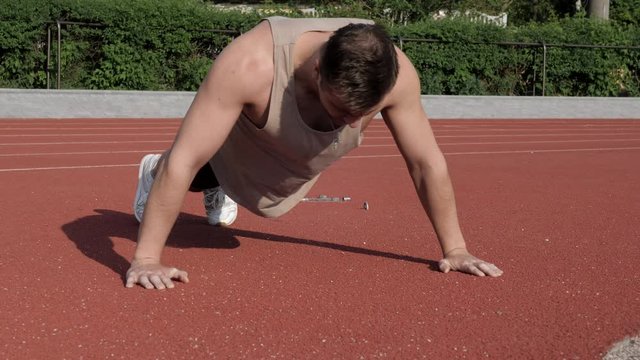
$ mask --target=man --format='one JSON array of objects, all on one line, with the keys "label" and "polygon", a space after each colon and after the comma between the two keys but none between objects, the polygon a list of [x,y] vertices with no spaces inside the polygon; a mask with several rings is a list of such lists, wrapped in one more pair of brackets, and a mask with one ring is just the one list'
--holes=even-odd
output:
[{"label": "man", "polygon": [[360,144],[361,134],[377,113],[381,113],[405,160],[420,200],[437,234],[443,253],[439,266],[441,271],[457,270],[480,276],[500,276],[503,272],[494,265],[476,258],[468,252],[458,223],[454,195],[445,160],[437,145],[421,102],[418,75],[409,59],[396,47],[383,29],[369,21],[354,19],[291,19],[278,17],[267,19],[231,43],[216,60],[188,111],[171,148],[163,156],[149,155],[142,160],[134,210],[141,223],[135,255],[127,274],[126,287],[132,287],[137,283],[149,289],[174,288],[173,280],[188,281],[187,272],[160,264],[161,253],[188,190],[204,192],[208,221],[215,225],[230,225],[237,215],[236,202],[259,216],[278,217],[293,208],[307,193],[323,170],[336,160]]}]

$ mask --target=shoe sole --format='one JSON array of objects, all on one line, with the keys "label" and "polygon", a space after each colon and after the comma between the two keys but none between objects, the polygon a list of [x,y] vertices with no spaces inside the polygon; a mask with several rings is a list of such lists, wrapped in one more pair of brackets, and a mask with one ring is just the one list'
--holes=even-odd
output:
[{"label": "shoe sole", "polygon": [[149,158],[157,156],[156,154],[148,154],[143,157],[140,163],[138,175],[138,183],[134,200],[133,205],[133,209],[134,215],[138,222],[141,222],[143,219],[139,218],[136,210],[138,201],[142,194],[144,188],[143,183],[143,176],[145,164]]},{"label": "shoe sole", "polygon": [[232,225],[235,221],[237,217],[237,214],[231,221],[227,222],[221,221],[222,222],[212,223],[208,221],[207,221],[210,225],[220,227],[228,227]]}]

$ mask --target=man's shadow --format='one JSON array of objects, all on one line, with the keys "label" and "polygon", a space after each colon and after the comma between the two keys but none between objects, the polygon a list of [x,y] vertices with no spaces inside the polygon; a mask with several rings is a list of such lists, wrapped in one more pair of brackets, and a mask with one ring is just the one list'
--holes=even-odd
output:
[{"label": "man's shadow", "polygon": [[[239,247],[240,243],[237,237],[250,238],[256,240],[268,241],[326,248],[347,252],[424,264],[434,271],[438,271],[438,265],[436,261],[409,256],[309,239],[305,239],[234,228],[214,227],[208,224],[204,218],[186,213],[181,213],[167,241],[166,245],[170,247],[181,248],[233,249]],[[62,229],[67,236],[84,255],[113,270],[124,278],[126,272],[130,265],[130,261],[114,251],[112,237],[124,238],[135,242],[139,226],[133,215],[116,211],[104,209],[95,209],[96,214],[83,217],[63,225]]]}]

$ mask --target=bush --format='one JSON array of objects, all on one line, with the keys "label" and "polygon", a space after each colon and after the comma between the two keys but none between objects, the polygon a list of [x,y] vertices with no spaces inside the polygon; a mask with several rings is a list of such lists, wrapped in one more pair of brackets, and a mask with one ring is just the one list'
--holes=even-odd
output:
[{"label": "bush", "polygon": [[[70,24],[62,24],[61,62],[62,88],[161,90],[193,90],[204,76],[203,67],[208,67],[216,54],[229,43],[235,35],[254,26],[259,19],[257,15],[231,14],[212,11],[197,0],[60,0],[53,2],[46,0],[27,0],[0,5],[0,86],[20,88],[46,88],[46,52],[47,28],[53,29],[51,69],[53,75],[57,67],[56,20],[97,24],[101,26]],[[225,30],[231,33],[215,32],[211,30]]]},{"label": "bush", "polygon": [[[0,87],[23,88],[43,88],[47,87],[46,58],[47,28],[53,29],[51,74],[55,76],[57,65],[61,67],[62,88],[160,90],[196,90],[218,53],[237,35],[253,27],[260,19],[259,15],[217,11],[198,0],[32,0],[0,0]],[[484,95],[541,95],[543,88],[543,72],[546,76],[545,95],[586,96],[615,96],[622,93],[633,96],[640,95],[640,50],[567,48],[555,45],[574,43],[578,44],[631,46],[640,44],[640,31],[631,21],[626,25],[607,24],[578,17],[546,23],[504,28],[468,22],[463,19],[438,21],[429,20],[401,26],[386,22],[391,33],[414,63],[421,76],[422,92],[427,94]],[[321,9],[326,16],[365,16],[368,10],[357,6],[358,2],[345,2],[343,6]],[[62,24],[61,64],[57,64],[56,20],[90,23],[95,25]],[[546,70],[543,65],[542,42],[548,44]],[[533,43],[529,46],[503,44],[507,42]]]},{"label": "bush", "polygon": [[[633,46],[638,43],[639,31],[631,27],[621,27],[580,18],[569,18],[545,24],[532,24],[516,28],[502,28],[458,20],[428,21],[390,29],[397,38],[432,39],[439,42],[430,42],[405,40],[401,43],[404,51],[412,60],[421,75],[421,83],[423,94],[464,95],[541,95],[543,88],[543,75],[546,73],[545,94],[565,96],[598,96],[639,95],[640,75],[638,71],[640,49],[610,49],[567,47],[562,44]],[[543,43],[547,44],[546,69],[543,60]],[[517,45],[508,43],[531,44],[527,45]]]}]

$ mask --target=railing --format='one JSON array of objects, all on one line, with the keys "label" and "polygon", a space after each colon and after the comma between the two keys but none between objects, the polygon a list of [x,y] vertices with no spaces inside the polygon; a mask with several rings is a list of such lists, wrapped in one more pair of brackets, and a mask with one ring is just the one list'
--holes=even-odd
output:
[{"label": "railing", "polygon": [[[542,91],[541,95],[545,97],[547,82],[547,57],[549,48],[567,48],[590,49],[629,50],[640,51],[640,46],[595,45],[547,43],[543,42],[538,43],[516,42],[468,42],[465,44],[508,47],[517,48],[535,48],[542,49],[543,56],[542,69]],[[66,21],[57,21],[49,24],[47,28],[47,62],[46,67],[47,89],[51,89],[51,84],[50,80],[51,74],[51,34],[53,28],[57,32],[56,77],[56,88],[61,90],[61,58],[62,26],[68,26],[70,25],[103,28],[107,26],[102,24]],[[401,49],[404,49],[406,43],[414,42],[421,43],[454,44],[459,44],[460,42],[430,39],[395,37],[394,40]],[[202,32],[208,32],[224,34],[229,34],[235,36],[243,34],[239,31],[215,29],[199,29],[191,31]],[[536,97],[535,86],[535,82],[532,95]]]},{"label": "railing", "polygon": [[[107,26],[103,24],[81,22],[65,21],[57,21],[48,24],[47,29],[47,58],[46,67],[47,89],[51,88],[50,84],[51,72],[51,39],[52,27],[55,23],[55,30],[57,34],[56,63],[56,89],[61,89],[61,58],[62,26],[71,25],[102,28]],[[240,35],[243,33],[239,31],[216,29],[197,29],[196,32],[208,32],[225,34]]]},{"label": "railing", "polygon": [[[542,96],[545,96],[547,70],[547,56],[549,48],[570,48],[593,49],[627,50],[636,50],[640,51],[640,46],[628,46],[606,45],[571,44],[546,43],[544,42],[537,43],[515,42],[468,42],[465,44],[480,45],[489,45],[509,47],[534,48],[542,48],[543,54],[543,66],[542,75],[543,79],[542,86]],[[404,44],[407,42],[420,42],[427,43],[450,44],[456,43],[457,42],[432,39],[428,39],[408,38],[396,37],[396,40],[400,49],[404,50]],[[536,96],[535,89],[533,95]]]}]

